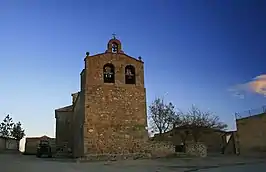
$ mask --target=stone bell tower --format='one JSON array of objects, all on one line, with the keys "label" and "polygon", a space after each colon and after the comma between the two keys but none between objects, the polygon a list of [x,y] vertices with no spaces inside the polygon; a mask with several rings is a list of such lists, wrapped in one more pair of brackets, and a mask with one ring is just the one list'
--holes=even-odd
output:
[{"label": "stone bell tower", "polygon": [[84,132],[84,154],[107,153],[115,154],[126,153],[132,153],[137,152],[140,145],[138,143],[148,138],[147,125],[146,102],[146,91],[144,85],[144,70],[141,58],[136,59],[124,53],[121,42],[113,36],[113,39],[109,40],[106,51],[100,54],[92,55],[87,54],[85,61],[85,68],[81,89],[84,89],[84,101],[85,105],[84,120],[84,124],[83,128]]}]

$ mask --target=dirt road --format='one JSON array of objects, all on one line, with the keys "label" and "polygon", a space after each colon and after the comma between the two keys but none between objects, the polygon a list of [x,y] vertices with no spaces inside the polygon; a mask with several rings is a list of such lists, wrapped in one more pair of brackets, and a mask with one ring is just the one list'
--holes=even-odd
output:
[{"label": "dirt road", "polygon": [[167,167],[163,167],[160,165],[156,165],[156,163],[150,163],[152,162],[146,163],[146,161],[132,161],[110,162],[100,162],[82,163],[66,162],[54,161],[50,159],[39,159],[34,156],[30,156],[11,154],[0,154],[0,162],[1,172],[56,172],[60,171],[69,172],[100,172],[98,171],[105,172],[143,172],[154,172],[158,171],[170,172],[175,170],[173,169],[167,169]]},{"label": "dirt road", "polygon": [[[91,162],[81,163],[61,161],[57,161],[47,158],[37,158],[34,156],[28,156],[17,154],[0,154],[0,166],[1,172],[56,172],[60,171],[69,172],[122,172],[175,172],[192,171],[196,170],[209,172],[222,170],[224,168],[229,170],[237,171],[237,169],[254,169],[259,172],[260,169],[266,169],[266,165],[258,165],[258,162],[264,160],[253,160],[245,158],[235,157],[215,157],[194,159],[180,159],[176,158],[172,159],[142,160],[128,160],[124,161],[102,162]],[[246,164],[248,168],[245,168]]]}]

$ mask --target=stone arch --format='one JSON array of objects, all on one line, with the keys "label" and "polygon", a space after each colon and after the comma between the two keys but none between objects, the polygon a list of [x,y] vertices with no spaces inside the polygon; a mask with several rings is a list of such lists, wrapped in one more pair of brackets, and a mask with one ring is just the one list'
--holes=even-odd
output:
[{"label": "stone arch", "polygon": [[118,44],[116,42],[112,42],[112,53],[118,53]]},{"label": "stone arch", "polygon": [[104,83],[115,83],[115,66],[113,64],[109,63],[108,63],[104,65],[103,68],[103,77]]},{"label": "stone arch", "polygon": [[125,84],[136,84],[136,76],[135,67],[132,65],[127,65],[125,68]]},{"label": "stone arch", "polygon": [[121,43],[118,39],[114,38],[110,40],[109,41],[107,45],[107,52],[114,53],[123,53],[122,48],[122,47]]}]

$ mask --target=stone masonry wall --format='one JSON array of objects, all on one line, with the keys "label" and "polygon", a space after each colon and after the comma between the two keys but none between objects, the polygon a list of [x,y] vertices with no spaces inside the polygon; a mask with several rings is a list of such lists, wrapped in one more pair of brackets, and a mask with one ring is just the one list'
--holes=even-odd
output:
[{"label": "stone masonry wall", "polygon": [[241,119],[236,121],[237,127],[237,132],[239,144],[240,152],[240,154],[251,153],[266,151],[266,114],[259,114],[261,115],[252,116],[248,118]]},{"label": "stone masonry wall", "polygon": [[73,112],[71,111],[65,111],[59,112],[60,111],[56,112],[57,116],[56,121],[56,143],[60,148],[60,146],[64,146],[71,147],[71,143],[70,142],[71,138],[71,134],[70,134],[72,130],[71,125],[71,119],[73,115]]},{"label": "stone masonry wall", "polygon": [[84,144],[83,140],[84,136],[83,134],[84,112],[84,93],[82,90],[77,97],[76,100],[75,104],[72,106],[74,106],[72,120],[73,129],[72,130],[72,142],[74,143],[72,149],[72,156],[74,157],[78,157],[83,156],[84,151],[83,148],[84,148],[83,144]]},{"label": "stone masonry wall", "polygon": [[[99,152],[104,153],[102,152],[120,153],[125,151],[134,152],[134,148],[129,148],[135,145],[135,139],[146,139],[147,135],[147,131],[145,130],[146,124],[146,119],[144,110],[145,106],[145,102],[143,100],[145,96],[144,90],[141,90],[141,88],[126,88],[105,86],[103,87],[91,87],[91,92],[86,100],[86,111],[85,122],[88,126],[84,126],[85,142],[88,152],[93,153]],[[138,93],[142,91],[142,94]]]},{"label": "stone masonry wall", "polygon": [[[221,147],[224,143],[225,140],[224,140],[222,136],[223,136],[225,132],[221,131],[213,130],[209,130],[201,133],[201,135],[198,141],[203,143],[207,146],[208,150],[208,152],[216,153],[220,153],[221,151]],[[153,138],[153,140],[155,140],[160,141],[158,140],[170,141],[174,144],[172,145],[181,145],[183,141],[180,136],[184,136],[186,131],[189,131],[189,133],[186,139],[186,142],[193,142],[194,140],[194,139],[191,133],[192,132],[187,129],[177,129],[174,131],[170,131],[166,133],[165,133],[161,136],[158,135],[160,134],[155,134]]]},{"label": "stone masonry wall", "polygon": [[133,86],[131,85],[125,85],[125,69],[126,65],[132,65],[135,67],[136,73],[136,86],[144,87],[144,69],[143,62],[140,61],[128,56],[125,54],[104,53],[98,55],[86,57],[85,61],[86,73],[86,87],[88,87],[88,85],[107,85],[103,83],[103,66],[107,63],[112,63],[115,67],[115,84],[110,83],[109,85],[124,86]]},{"label": "stone masonry wall", "polygon": [[[148,140],[148,134],[145,128],[147,126],[146,105],[146,92],[144,86],[144,80],[143,63],[124,54],[104,53],[96,56],[86,57],[85,61],[86,71],[85,96],[85,112],[84,135],[84,148],[85,154],[111,153],[113,154],[138,152],[139,147],[141,147],[142,140]],[[115,67],[115,83],[103,83],[103,66],[107,63],[112,63]],[[136,76],[136,85],[126,85],[125,82],[124,70],[125,66],[129,64],[135,66]]]},{"label": "stone masonry wall", "polygon": [[89,154],[79,159],[82,161],[99,161],[104,160],[102,161],[111,160],[116,160],[135,159],[155,158],[166,157],[174,155],[175,155],[175,148],[171,143],[167,142],[159,142],[143,140],[137,140],[139,141],[134,140],[135,145],[134,152],[111,153],[103,153]]},{"label": "stone masonry wall", "polygon": [[207,149],[206,145],[205,145],[202,143],[196,142],[198,143],[189,142],[191,143],[186,143],[186,149],[185,147],[186,153],[187,155],[199,157],[206,157],[207,155]]}]

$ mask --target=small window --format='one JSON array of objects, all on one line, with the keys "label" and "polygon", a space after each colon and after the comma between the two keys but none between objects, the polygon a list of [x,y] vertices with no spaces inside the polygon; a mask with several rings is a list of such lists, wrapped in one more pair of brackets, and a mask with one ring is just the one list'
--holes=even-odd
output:
[{"label": "small window", "polygon": [[135,70],[134,66],[130,65],[129,65],[125,67],[125,83],[128,84],[135,84]]},{"label": "small window", "polygon": [[106,64],[105,66],[104,64],[103,71],[104,83],[115,83],[115,68],[113,64]]},{"label": "small window", "polygon": [[118,51],[118,44],[114,42],[112,44],[112,53],[117,53]]}]

